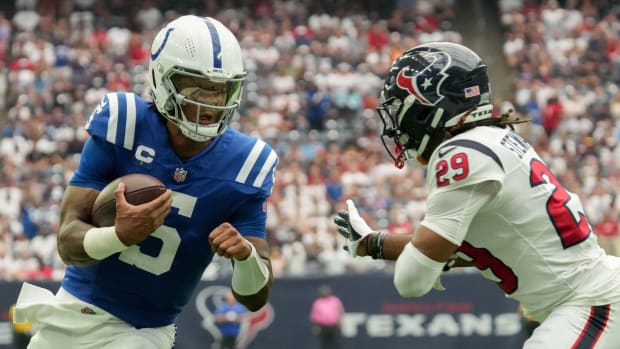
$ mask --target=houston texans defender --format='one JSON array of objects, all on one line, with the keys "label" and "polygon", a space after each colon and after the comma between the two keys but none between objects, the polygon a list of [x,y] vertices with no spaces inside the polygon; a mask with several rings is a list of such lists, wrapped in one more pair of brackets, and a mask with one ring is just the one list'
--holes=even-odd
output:
[{"label": "houston texans defender", "polygon": [[399,168],[410,158],[428,166],[427,186],[428,190],[427,211],[424,219],[413,234],[387,235],[383,232],[373,232],[358,212],[353,202],[347,201],[347,210],[339,212],[334,220],[340,233],[347,238],[346,247],[352,255],[395,260],[394,286],[403,297],[423,296],[433,288],[442,289],[439,277],[442,269],[453,266],[473,265],[494,282],[509,296],[521,302],[527,314],[542,323],[525,344],[525,348],[585,348],[612,349],[620,346],[620,258],[609,256],[599,247],[578,198],[563,187],[531,146],[513,130],[512,124],[521,121],[509,113],[496,117],[492,115],[487,69],[477,54],[462,45],[438,42],[412,47],[393,62],[384,87],[378,112],[384,124],[382,139]]},{"label": "houston texans defender", "polygon": [[[209,17],[183,16],[171,22],[158,33],[152,45],[149,77],[152,103],[132,93],[109,93],[103,98],[85,126],[91,136],[84,147],[80,163],[63,198],[58,246],[59,254],[68,265],[60,290],[54,295],[46,290],[27,284],[22,287],[15,316],[17,321],[28,320],[38,329],[28,348],[170,348],[174,345],[176,319],[215,253],[231,259],[233,263],[232,289],[237,299],[251,310],[256,310],[266,304],[272,278],[265,232],[265,201],[271,193],[278,156],[263,140],[247,136],[228,127],[234,112],[239,106],[245,76],[239,43],[232,33],[219,21]],[[115,193],[117,214],[114,226],[97,228],[90,224],[90,211],[100,190],[113,179],[129,173],[145,173],[160,179],[168,189],[163,195],[145,204],[133,206],[124,199],[125,184],[120,184]]]}]

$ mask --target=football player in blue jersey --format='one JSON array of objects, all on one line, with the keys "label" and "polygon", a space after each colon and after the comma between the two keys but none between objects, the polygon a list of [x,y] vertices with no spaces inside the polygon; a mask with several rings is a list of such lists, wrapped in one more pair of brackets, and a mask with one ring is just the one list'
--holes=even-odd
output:
[{"label": "football player in blue jersey", "polygon": [[[67,267],[61,287],[55,295],[44,289],[25,283],[18,299],[15,315],[15,322],[29,320],[37,331],[28,348],[172,348],[175,340],[175,320],[188,300],[215,253],[233,262],[232,289],[237,300],[251,310],[257,310],[266,304],[271,286],[272,276],[265,230],[266,216],[265,203],[272,190],[278,158],[270,146],[261,140],[229,128],[233,114],[239,106],[245,76],[239,43],[231,31],[214,18],[189,15],[174,19],[157,34],[151,47],[149,73],[151,102],[131,93],[107,93],[85,125],[91,136],[84,146],[79,166],[71,180],[62,200],[58,250]],[[116,219],[113,227],[96,227],[91,224],[91,209],[99,191],[116,178],[131,173],[144,173],[156,177],[166,185],[167,191],[157,199],[141,205],[131,205],[124,198],[125,185],[121,183],[116,190]]]}]

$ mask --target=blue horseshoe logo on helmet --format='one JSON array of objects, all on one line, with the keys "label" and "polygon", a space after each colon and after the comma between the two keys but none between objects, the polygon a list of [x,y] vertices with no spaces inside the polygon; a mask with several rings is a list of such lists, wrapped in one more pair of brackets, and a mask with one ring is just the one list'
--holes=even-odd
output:
[{"label": "blue horseshoe logo on helmet", "polygon": [[153,53],[151,53],[150,58],[151,56],[151,60],[155,60],[160,54],[162,50],[166,44],[171,32],[175,29],[173,28],[169,28],[166,32],[162,43],[160,47]]}]

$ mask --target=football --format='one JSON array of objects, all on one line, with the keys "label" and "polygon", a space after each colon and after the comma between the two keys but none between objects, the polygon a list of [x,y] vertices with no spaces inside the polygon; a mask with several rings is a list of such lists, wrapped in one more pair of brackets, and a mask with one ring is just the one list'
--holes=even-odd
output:
[{"label": "football", "polygon": [[133,205],[139,205],[150,201],[162,195],[166,190],[164,184],[158,179],[149,175],[143,174],[129,174],[116,179],[104,187],[98,195],[93,205],[91,216],[92,216],[92,224],[98,227],[112,226],[115,222],[116,211],[115,210],[115,197],[114,192],[121,181],[126,185],[125,195],[127,202]]}]

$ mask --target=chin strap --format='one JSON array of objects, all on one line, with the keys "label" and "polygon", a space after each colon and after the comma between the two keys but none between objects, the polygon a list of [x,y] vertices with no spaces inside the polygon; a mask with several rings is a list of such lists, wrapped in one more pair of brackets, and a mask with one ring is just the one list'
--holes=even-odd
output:
[{"label": "chin strap", "polygon": [[407,158],[406,157],[404,146],[401,144],[399,144],[395,146],[395,153],[398,154],[395,160],[395,165],[398,169],[402,169],[404,166]]}]

